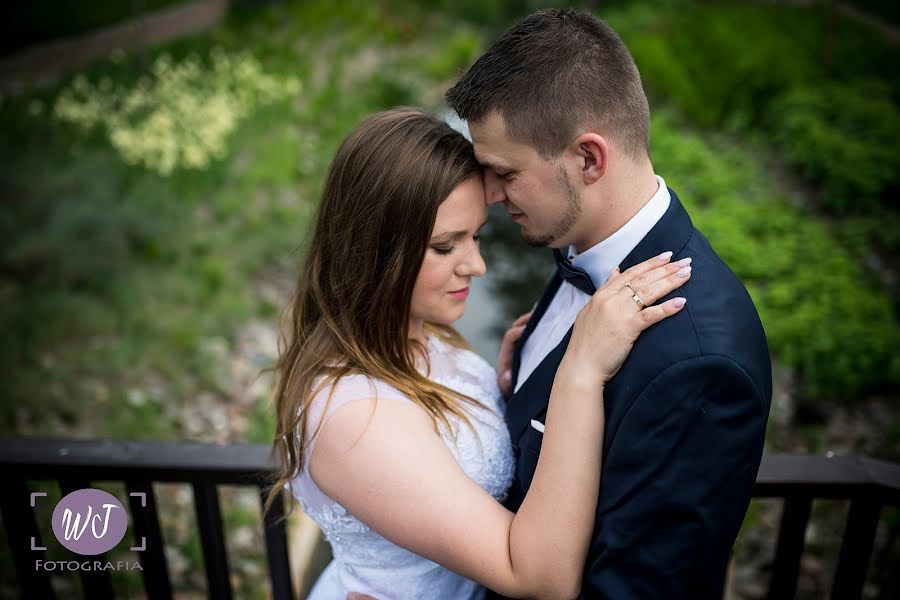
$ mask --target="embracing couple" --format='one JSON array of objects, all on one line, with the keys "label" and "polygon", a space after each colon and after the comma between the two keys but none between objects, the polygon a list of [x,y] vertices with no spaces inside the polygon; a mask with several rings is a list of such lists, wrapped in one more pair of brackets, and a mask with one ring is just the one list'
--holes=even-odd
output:
[{"label": "embracing couple", "polygon": [[[314,586],[310,598],[440,599],[509,598],[721,599],[730,550],[747,510],[760,461],[771,394],[770,358],[760,319],[743,285],[696,229],[676,194],[655,172],[649,158],[649,108],[633,58],[614,31],[587,12],[545,9],[514,25],[445,95],[450,106],[468,123],[473,143],[435,117],[414,109],[395,109],[369,117],[343,141],[330,167],[278,365],[276,449],[282,462],[276,494],[286,485],[324,532],[335,557]],[[470,281],[486,272],[478,241],[489,205],[500,203],[520,227],[524,243],[551,248],[558,268],[531,312],[514,322],[504,338],[496,372],[451,326],[464,313]]]}]

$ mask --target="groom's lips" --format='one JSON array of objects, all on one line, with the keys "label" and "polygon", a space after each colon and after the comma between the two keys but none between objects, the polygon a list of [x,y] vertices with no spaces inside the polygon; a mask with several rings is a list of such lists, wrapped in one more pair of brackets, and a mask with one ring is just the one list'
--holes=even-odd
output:
[{"label": "groom's lips", "polygon": [[514,221],[517,221],[524,217],[524,213],[514,213],[510,212],[509,215]]}]

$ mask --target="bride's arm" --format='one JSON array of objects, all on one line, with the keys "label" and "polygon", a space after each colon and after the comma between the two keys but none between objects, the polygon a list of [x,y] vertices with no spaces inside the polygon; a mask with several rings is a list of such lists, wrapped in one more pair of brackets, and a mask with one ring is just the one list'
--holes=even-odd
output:
[{"label": "bride's arm", "polygon": [[464,473],[421,409],[409,402],[382,398],[373,405],[368,399],[349,402],[335,411],[322,427],[311,458],[311,474],[320,489],[385,538],[509,597],[562,598],[578,596],[584,560],[591,535],[599,486],[604,418],[602,399],[603,384],[621,365],[639,331],[679,310],[672,301],[638,312],[623,281],[629,279],[648,305],[688,280],[672,274],[677,268],[650,260],[609,281],[578,316],[569,348],[557,372],[548,407],[541,452],[528,493],[517,515],[507,510]]}]

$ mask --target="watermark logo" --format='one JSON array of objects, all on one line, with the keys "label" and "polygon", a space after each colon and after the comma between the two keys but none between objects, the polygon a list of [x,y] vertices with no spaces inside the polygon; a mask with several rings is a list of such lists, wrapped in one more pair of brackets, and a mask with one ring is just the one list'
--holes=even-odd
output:
[{"label": "watermark logo", "polygon": [[63,546],[77,554],[92,556],[109,551],[123,539],[127,530],[127,513],[117,498],[105,491],[88,488],[75,491],[62,498],[53,511],[51,525],[55,537]]},{"label": "watermark logo", "polygon": [[[110,550],[120,543],[127,533],[128,517],[125,508],[117,498],[108,492],[92,488],[84,488],[72,492],[63,497],[54,508],[51,519],[52,532],[61,545],[74,553],[85,556],[94,556],[102,554]],[[69,561],[83,570],[94,570],[121,569],[108,562],[103,566],[99,560],[92,565]],[[38,560],[35,565],[37,569],[55,570],[50,566],[59,561],[45,561]],[[45,546],[38,546],[34,537],[31,537],[31,550],[38,551],[48,550]],[[31,507],[35,507],[37,498],[48,494],[40,492],[31,493]],[[146,550],[146,537],[142,537],[141,546],[129,548],[133,551],[141,552]],[[146,507],[146,493],[129,493],[140,498],[142,507]],[[141,567],[137,562],[131,564],[126,562],[125,568],[129,570]],[[123,561],[117,561],[118,566]]]}]

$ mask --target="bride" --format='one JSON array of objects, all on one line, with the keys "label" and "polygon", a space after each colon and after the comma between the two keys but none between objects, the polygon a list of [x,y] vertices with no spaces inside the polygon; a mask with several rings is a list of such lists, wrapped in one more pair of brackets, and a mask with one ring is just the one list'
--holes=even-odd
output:
[{"label": "bride", "polygon": [[[486,267],[479,250],[479,232],[487,217],[480,170],[469,141],[440,120],[414,109],[393,109],[368,118],[344,140],[330,166],[310,247],[291,307],[291,319],[276,368],[279,377],[276,391],[278,476],[267,503],[286,486],[323,531],[335,555],[309,595],[314,600],[356,597],[384,599],[481,599],[487,587],[509,597],[563,598],[577,596],[594,518],[600,480],[604,421],[603,384],[616,373],[642,330],[682,309],[682,298],[649,306],[685,282],[664,253],[610,278],[578,315],[569,347],[556,375],[545,424],[533,423],[544,435],[534,480],[518,514],[511,513],[501,503],[512,480],[515,460],[504,418],[505,406],[496,373],[450,325],[463,315],[471,278],[483,275]],[[507,364],[527,316],[522,316],[505,338],[499,361]],[[641,311],[625,284],[631,281],[657,290]]]}]

